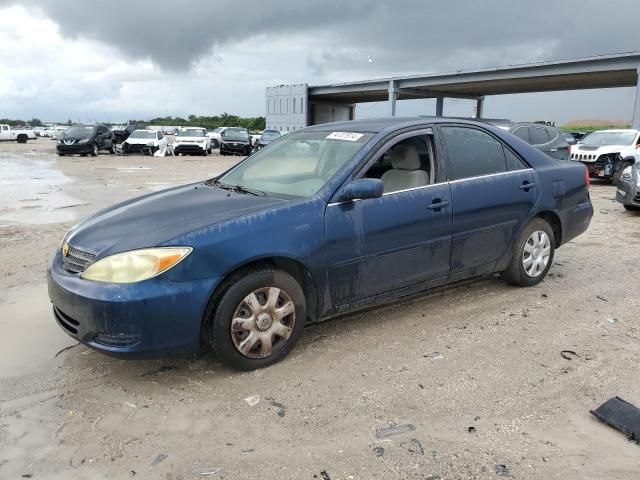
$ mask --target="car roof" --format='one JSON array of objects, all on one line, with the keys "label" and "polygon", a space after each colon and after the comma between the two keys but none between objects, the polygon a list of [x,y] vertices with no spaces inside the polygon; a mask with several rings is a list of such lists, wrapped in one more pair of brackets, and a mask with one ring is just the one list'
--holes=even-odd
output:
[{"label": "car roof", "polygon": [[392,130],[428,124],[445,123],[450,123],[452,122],[486,127],[490,124],[472,119],[449,117],[420,116],[418,117],[387,117],[345,121],[322,124],[304,128],[299,131],[312,132],[336,131],[359,132],[378,133],[384,130]]}]

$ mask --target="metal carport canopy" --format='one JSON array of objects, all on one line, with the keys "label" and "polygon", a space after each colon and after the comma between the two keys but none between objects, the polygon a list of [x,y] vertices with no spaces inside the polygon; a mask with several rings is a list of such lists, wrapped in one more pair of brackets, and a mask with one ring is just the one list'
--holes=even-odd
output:
[{"label": "metal carport canopy", "polygon": [[344,103],[355,103],[404,99],[437,98],[442,97],[480,99],[485,96],[494,95],[554,91],[638,86],[638,69],[640,65],[640,52],[606,55],[568,60],[506,66],[488,69],[396,77],[308,87],[309,101],[322,101]]}]

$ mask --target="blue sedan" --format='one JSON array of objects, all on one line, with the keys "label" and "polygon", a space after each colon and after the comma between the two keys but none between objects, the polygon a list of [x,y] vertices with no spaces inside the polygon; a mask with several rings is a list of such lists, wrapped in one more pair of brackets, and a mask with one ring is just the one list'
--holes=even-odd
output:
[{"label": "blue sedan", "polygon": [[48,270],[48,283],[55,319],[65,332],[90,347],[113,356],[146,357],[195,352],[205,347],[232,369],[249,370],[264,367],[284,358],[299,340],[305,325],[464,279],[499,272],[508,283],[527,287],[542,281],[552,265],[555,249],[587,230],[592,216],[588,173],[581,163],[556,161],[512,135],[490,125],[454,119],[416,118],[391,118],[318,125],[284,136],[216,178],[155,193],[113,206],[86,219],[67,233]]}]

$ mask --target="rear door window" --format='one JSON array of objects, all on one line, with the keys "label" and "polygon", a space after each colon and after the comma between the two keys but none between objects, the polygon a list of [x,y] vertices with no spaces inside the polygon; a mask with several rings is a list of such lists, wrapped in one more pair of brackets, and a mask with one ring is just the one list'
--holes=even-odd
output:
[{"label": "rear door window", "polygon": [[444,140],[449,154],[451,170],[449,176],[450,180],[456,180],[473,177],[507,172],[506,161],[502,143],[487,133],[469,127],[445,126],[442,130]]},{"label": "rear door window", "polygon": [[509,171],[521,170],[530,168],[519,157],[508,148],[505,146],[503,147],[506,160],[507,167]]},{"label": "rear door window", "polygon": [[542,145],[550,142],[550,138],[548,133],[546,129],[542,127],[534,127],[530,129],[530,143],[533,145]]}]

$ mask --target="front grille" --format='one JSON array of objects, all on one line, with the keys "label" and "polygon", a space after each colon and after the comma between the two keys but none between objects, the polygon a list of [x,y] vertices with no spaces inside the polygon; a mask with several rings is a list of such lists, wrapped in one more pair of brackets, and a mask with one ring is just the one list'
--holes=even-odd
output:
[{"label": "front grille", "polygon": [[140,342],[141,338],[141,334],[137,333],[115,333],[111,334],[107,333],[99,333],[94,336],[94,342],[109,347],[124,348],[133,346]]},{"label": "front grille", "polygon": [[79,322],[65,314],[55,306],[53,308],[55,317],[59,324],[60,325],[71,334],[76,335],[78,332]]},{"label": "front grille", "polygon": [[74,273],[82,273],[95,259],[95,255],[75,248],[70,245],[67,256],[63,256],[63,262],[65,270]]}]

